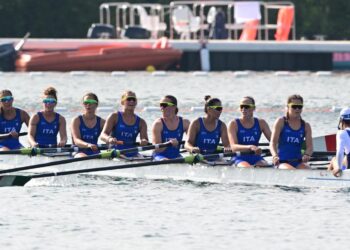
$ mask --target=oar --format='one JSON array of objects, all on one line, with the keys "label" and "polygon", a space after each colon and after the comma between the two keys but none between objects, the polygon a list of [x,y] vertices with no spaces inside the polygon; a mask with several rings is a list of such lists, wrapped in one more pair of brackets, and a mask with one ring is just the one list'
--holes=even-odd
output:
[{"label": "oar", "polygon": [[15,172],[25,170],[34,169],[51,166],[64,164],[69,163],[84,161],[94,159],[105,159],[118,157],[122,154],[130,153],[134,152],[138,152],[155,149],[168,147],[172,145],[170,141],[166,143],[158,144],[145,146],[120,150],[112,150],[104,152],[102,152],[99,154],[94,155],[90,155],[85,157],[66,159],[57,161],[53,161],[39,164],[20,167],[2,170],[0,170],[0,174]]},{"label": "oar", "polygon": [[161,165],[181,163],[195,164],[209,158],[219,157],[220,158],[231,156],[249,154],[253,154],[250,152],[241,152],[243,153],[238,152],[234,153],[235,152],[228,152],[230,153],[225,153],[205,155],[190,155],[183,158],[179,158],[160,161],[147,162],[126,164],[113,166],[101,167],[73,170],[59,172],[53,173],[48,173],[28,176],[20,175],[8,175],[0,176],[0,187],[9,186],[23,186],[32,179],[36,178],[40,178],[58,176],[78,174],[81,173],[96,172],[112,170],[132,168]]},{"label": "oar", "polygon": [[[9,134],[2,134],[4,135],[0,135],[0,139],[7,139],[13,137]],[[20,136],[28,135],[27,134],[27,132],[21,132],[17,135]]]}]

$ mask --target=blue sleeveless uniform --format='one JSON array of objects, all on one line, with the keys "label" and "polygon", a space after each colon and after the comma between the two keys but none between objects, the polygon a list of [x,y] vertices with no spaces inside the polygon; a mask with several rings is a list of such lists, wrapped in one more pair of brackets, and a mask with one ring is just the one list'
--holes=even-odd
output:
[{"label": "blue sleeveless uniform", "polygon": [[[132,125],[126,125],[124,121],[121,112],[118,112],[118,120],[112,132],[112,136],[116,138],[117,140],[122,141],[125,143],[122,145],[116,145],[113,147],[119,150],[133,148],[135,147],[136,139],[140,131],[140,117],[136,115],[135,114],[136,119],[135,123]],[[131,153],[123,154],[129,157],[138,156],[138,152],[134,152],[136,153]]]},{"label": "blue sleeveless uniform", "polygon": [[[302,145],[305,139],[305,122],[301,119],[301,125],[299,129],[295,130],[291,128],[286,118],[284,116],[284,125],[281,132],[279,139],[278,146],[278,156],[281,162],[287,162],[294,167],[297,167],[301,163],[302,155]],[[298,159],[298,161],[288,161],[292,159]]]},{"label": "blue sleeveless uniform", "polygon": [[39,145],[39,147],[56,147],[57,145],[57,137],[59,130],[59,119],[60,115],[57,113],[55,113],[55,118],[52,122],[48,122],[44,117],[42,113],[43,112],[38,112],[39,120],[36,131],[35,140]]},{"label": "blue sleeveless uniform", "polygon": [[196,138],[195,144],[194,146],[199,148],[202,155],[203,154],[214,154],[216,151],[220,141],[221,135],[221,127],[222,121],[218,120],[216,128],[212,131],[208,131],[205,127],[204,125],[203,118],[199,118],[200,128]]},{"label": "blue sleeveless uniform", "polygon": [[[236,119],[237,129],[237,134],[238,144],[245,145],[253,145],[257,146],[259,145],[259,141],[261,137],[262,132],[259,124],[259,120],[256,118],[254,118],[254,123],[253,127],[249,128],[245,128],[240,121],[240,119]],[[230,160],[236,164],[236,165],[243,161],[247,162],[251,165],[253,165],[260,161],[265,160],[259,155],[243,155],[241,156],[234,157]]]},{"label": "blue sleeveless uniform", "polygon": [[[174,130],[170,130],[166,125],[163,119],[161,119],[163,127],[161,134],[162,143],[169,141],[171,139],[177,139],[179,143],[182,141],[184,130],[183,125],[183,121],[182,117],[179,117],[179,122],[178,127]],[[157,152],[153,154],[154,161],[158,161],[166,158],[168,159],[172,159],[181,157],[181,156],[180,152],[179,154],[180,144],[176,147],[171,146],[166,148],[165,149],[165,150],[161,152]]]},{"label": "blue sleeveless uniform", "polygon": [[[11,120],[6,120],[2,113],[0,116],[0,134],[6,134],[12,131],[16,131],[19,134],[22,126],[21,113],[20,109],[15,109],[16,114],[14,118]],[[20,143],[18,138],[5,138],[7,139],[0,140],[0,148],[5,147],[9,148],[10,149],[18,149],[23,147]]]},{"label": "blue sleeveless uniform", "polygon": [[[82,115],[79,116],[80,124],[79,128],[81,139],[84,141],[91,144],[95,144],[96,145],[102,129],[101,128],[101,119],[98,115],[96,118],[96,123],[94,127],[92,128],[87,127],[85,123],[84,122]],[[93,151],[92,149],[88,148],[82,148],[78,150],[80,151],[79,152],[85,153],[87,155],[99,154],[99,151]]]}]

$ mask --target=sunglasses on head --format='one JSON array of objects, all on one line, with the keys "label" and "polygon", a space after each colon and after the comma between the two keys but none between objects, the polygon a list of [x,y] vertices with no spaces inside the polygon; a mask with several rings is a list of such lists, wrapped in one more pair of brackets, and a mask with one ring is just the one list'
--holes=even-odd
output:
[{"label": "sunglasses on head", "polygon": [[217,111],[222,111],[223,109],[223,107],[221,106],[208,106],[208,107]]},{"label": "sunglasses on head", "polygon": [[84,106],[85,105],[92,104],[98,104],[98,102],[96,100],[92,99],[87,99],[83,101]]},{"label": "sunglasses on head", "polygon": [[303,109],[303,104],[300,104],[290,103],[287,105],[293,109]]},{"label": "sunglasses on head", "polygon": [[1,98],[0,97],[0,102],[9,102],[13,100],[13,97],[11,96],[5,96]]},{"label": "sunglasses on head", "polygon": [[137,98],[133,96],[127,96],[129,97],[125,97],[124,100],[128,101],[132,101],[136,102]]},{"label": "sunglasses on head", "polygon": [[53,104],[57,103],[57,100],[54,98],[45,98],[44,100],[43,98],[43,103],[46,104]]},{"label": "sunglasses on head", "polygon": [[169,106],[171,107],[176,105],[170,102],[161,102],[160,105],[160,107],[165,108]]},{"label": "sunglasses on head", "polygon": [[255,108],[255,105],[253,104],[240,104],[240,109],[244,109]]}]

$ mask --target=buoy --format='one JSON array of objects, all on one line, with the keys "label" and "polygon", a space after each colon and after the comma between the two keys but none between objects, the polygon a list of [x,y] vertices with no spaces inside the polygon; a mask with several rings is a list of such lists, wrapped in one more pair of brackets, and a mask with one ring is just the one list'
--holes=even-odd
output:
[{"label": "buoy", "polygon": [[166,76],[166,72],[164,71],[154,71],[153,73],[152,71],[152,76]]},{"label": "buoy", "polygon": [[208,72],[204,71],[195,71],[191,74],[194,76],[199,76],[204,77],[208,76]]},{"label": "buoy", "polygon": [[200,49],[200,53],[201,67],[202,71],[210,71],[210,53],[206,45],[206,43],[202,43],[202,48]]},{"label": "buoy", "polygon": [[232,74],[236,77],[245,77],[249,75],[249,72],[247,71],[237,71]]},{"label": "buoy", "polygon": [[151,73],[155,71],[156,69],[153,65],[149,65],[146,67],[146,71]]},{"label": "buoy", "polygon": [[323,77],[327,77],[332,75],[332,72],[328,71],[319,71],[315,73],[316,76]]},{"label": "buoy", "polygon": [[71,70],[70,75],[75,76],[85,76],[86,74],[86,72],[84,71],[72,71]]},{"label": "buoy", "polygon": [[125,76],[126,74],[126,72],[124,71],[113,71],[112,73],[111,71],[111,76]]},{"label": "buoy", "polygon": [[32,77],[38,76],[42,76],[45,74],[43,72],[39,71],[35,72],[29,72],[29,75]]},{"label": "buoy", "polygon": [[273,74],[276,76],[291,76],[291,72],[287,71],[278,71]]}]

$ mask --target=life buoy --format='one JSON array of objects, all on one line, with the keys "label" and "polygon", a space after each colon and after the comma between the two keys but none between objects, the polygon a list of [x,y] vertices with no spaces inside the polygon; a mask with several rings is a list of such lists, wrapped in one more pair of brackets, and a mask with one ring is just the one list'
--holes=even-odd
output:
[{"label": "life buoy", "polygon": [[275,39],[279,41],[283,41],[288,40],[291,27],[294,17],[294,8],[292,7],[284,7],[279,10],[278,14],[277,27],[275,35]]},{"label": "life buoy", "polygon": [[152,48],[161,49],[169,48],[170,46],[168,40],[168,38],[166,37],[162,37],[160,38],[153,44]]}]

